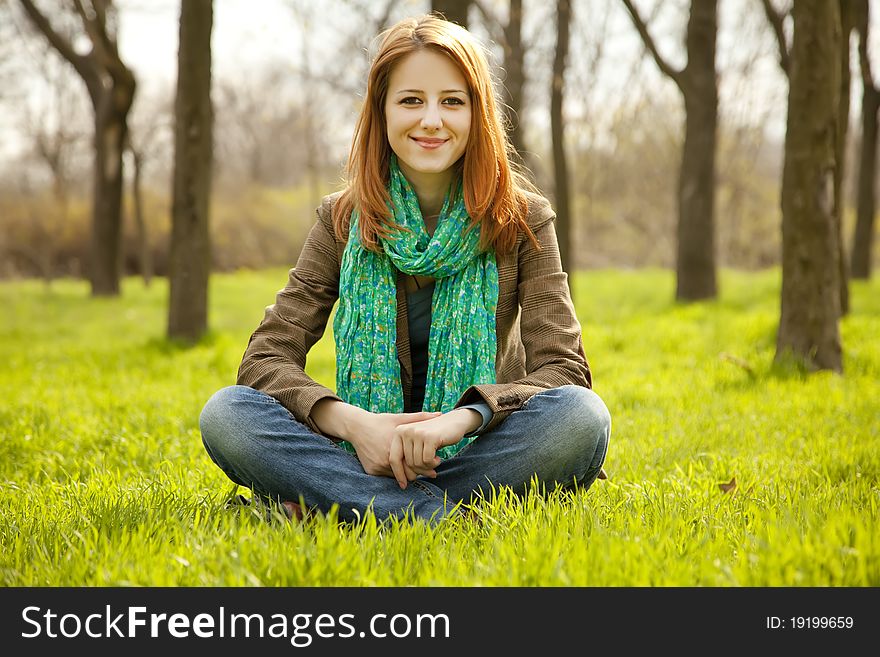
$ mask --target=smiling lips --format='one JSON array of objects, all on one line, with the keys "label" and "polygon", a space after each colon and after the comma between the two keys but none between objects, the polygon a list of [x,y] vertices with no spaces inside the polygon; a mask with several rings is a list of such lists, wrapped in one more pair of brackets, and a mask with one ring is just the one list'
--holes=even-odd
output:
[{"label": "smiling lips", "polygon": [[447,139],[434,138],[422,137],[414,137],[412,138],[420,147],[431,150],[438,148],[444,144],[449,140]]}]

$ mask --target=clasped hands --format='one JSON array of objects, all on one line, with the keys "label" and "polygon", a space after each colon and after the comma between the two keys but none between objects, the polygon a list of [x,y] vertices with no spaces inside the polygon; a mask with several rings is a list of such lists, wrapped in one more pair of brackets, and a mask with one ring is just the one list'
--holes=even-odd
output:
[{"label": "clasped hands", "polygon": [[367,474],[394,477],[402,489],[419,476],[437,477],[436,468],[442,461],[435,452],[442,447],[456,444],[464,435],[480,426],[482,419],[478,411],[470,409],[455,409],[446,413],[434,412],[400,413],[368,413],[360,418],[358,431],[353,432],[351,442]]}]

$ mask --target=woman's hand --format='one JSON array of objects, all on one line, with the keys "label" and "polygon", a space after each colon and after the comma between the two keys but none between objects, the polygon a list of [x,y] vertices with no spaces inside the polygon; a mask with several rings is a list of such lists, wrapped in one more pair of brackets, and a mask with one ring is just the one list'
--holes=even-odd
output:
[{"label": "woman's hand", "polygon": [[[390,451],[397,427],[403,424],[429,420],[442,414],[438,412],[397,413],[373,413],[350,404],[334,399],[322,399],[315,404],[311,412],[311,418],[321,432],[326,435],[346,440],[352,444],[365,472],[370,475],[395,477],[390,465]],[[408,468],[403,473],[410,481],[423,474],[428,474],[427,470]]]},{"label": "woman's hand", "polygon": [[[352,428],[349,440],[354,447],[358,457],[366,473],[371,475],[396,477],[390,463],[390,454],[399,429],[413,423],[420,423],[428,421],[441,415],[439,412],[393,413],[374,413],[364,412],[358,416],[356,423]],[[430,468],[407,466],[400,470],[405,481],[411,481],[420,475],[428,475]]]},{"label": "woman's hand", "polygon": [[390,468],[400,487],[405,489],[408,482],[414,479],[411,473],[432,477],[436,477],[435,467],[441,462],[435,451],[441,447],[456,444],[466,434],[480,426],[482,418],[479,412],[472,409],[455,409],[445,414],[435,414],[432,418],[400,424],[396,427],[390,449]]}]

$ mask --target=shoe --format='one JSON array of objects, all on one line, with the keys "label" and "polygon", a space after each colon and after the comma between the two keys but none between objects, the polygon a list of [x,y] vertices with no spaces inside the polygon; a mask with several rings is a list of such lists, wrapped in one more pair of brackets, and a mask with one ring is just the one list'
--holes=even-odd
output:
[{"label": "shoe", "polygon": [[303,521],[306,515],[307,515],[300,504],[292,501],[283,501],[280,506],[289,520]]},{"label": "shoe", "polygon": [[251,502],[250,498],[240,494],[236,494],[227,499],[224,505],[224,509],[234,509],[239,507],[243,507],[250,506]]},{"label": "shoe", "polygon": [[[263,514],[267,522],[271,521],[273,513],[273,509],[274,503],[269,500],[258,497],[247,497],[240,494],[236,494],[229,498],[223,506],[227,509],[234,509],[244,507],[250,507],[260,510]],[[301,521],[308,515],[298,503],[290,501],[283,501],[279,506],[274,508],[279,511],[289,520]]]}]

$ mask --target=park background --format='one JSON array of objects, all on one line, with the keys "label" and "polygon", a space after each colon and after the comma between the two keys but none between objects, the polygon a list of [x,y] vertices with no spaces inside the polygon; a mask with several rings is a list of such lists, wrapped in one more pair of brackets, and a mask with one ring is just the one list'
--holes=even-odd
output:
[{"label": "park background", "polygon": [[[592,585],[877,586],[880,582],[878,514],[880,459],[880,286],[870,272],[878,257],[874,204],[876,150],[878,22],[877,4],[854,0],[792,3],[738,0],[680,2],[323,0],[183,2],[86,2],[2,0],[0,9],[0,293],[4,310],[0,331],[0,503],[0,581],[5,585]],[[375,33],[399,18],[428,12],[433,6],[471,28],[487,44],[504,87],[514,145],[558,212],[557,229],[596,386],[614,417],[607,478],[588,491],[513,499],[501,493],[477,505],[480,522],[429,529],[405,524],[338,526],[330,516],[301,526],[245,509],[224,508],[234,489],[200,447],[198,412],[214,390],[232,383],[248,338],[293,266],[322,195],[339,188]],[[308,372],[327,386],[335,385],[330,330],[309,356]],[[184,139],[194,125],[210,140]]]}]

